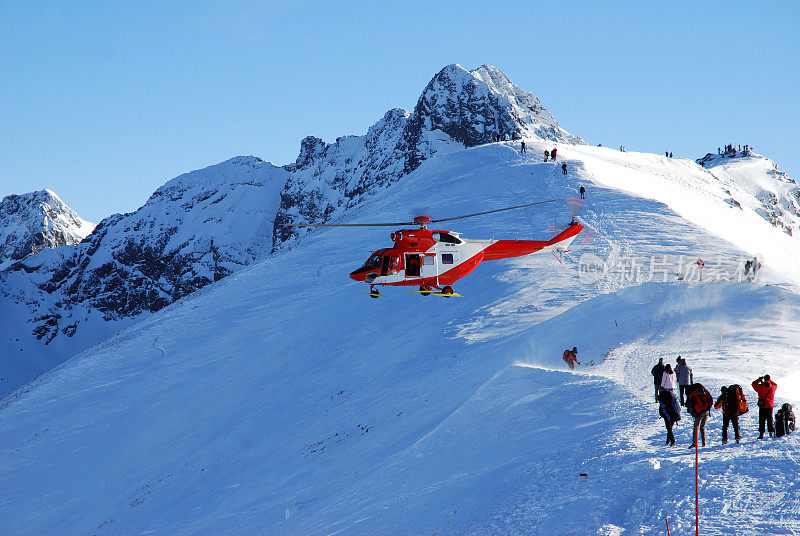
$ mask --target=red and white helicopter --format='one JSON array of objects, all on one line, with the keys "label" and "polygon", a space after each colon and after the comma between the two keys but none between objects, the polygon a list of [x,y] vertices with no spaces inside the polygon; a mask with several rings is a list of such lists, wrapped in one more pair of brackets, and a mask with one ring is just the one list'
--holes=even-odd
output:
[{"label": "red and white helicopter", "polygon": [[564,253],[569,245],[583,229],[582,225],[574,219],[567,228],[551,239],[542,241],[522,240],[467,239],[452,231],[427,229],[430,224],[466,218],[560,201],[555,199],[442,219],[432,219],[427,216],[418,216],[411,222],[360,224],[284,224],[284,226],[309,227],[329,227],[416,226],[416,228],[405,228],[391,233],[390,238],[394,243],[393,247],[381,249],[373,252],[362,267],[350,273],[350,279],[370,284],[370,292],[364,292],[374,298],[383,297],[375,286],[418,286],[419,290],[409,292],[426,296],[431,294],[447,297],[461,297],[453,291],[452,285],[471,272],[483,261],[515,257],[541,252]]}]

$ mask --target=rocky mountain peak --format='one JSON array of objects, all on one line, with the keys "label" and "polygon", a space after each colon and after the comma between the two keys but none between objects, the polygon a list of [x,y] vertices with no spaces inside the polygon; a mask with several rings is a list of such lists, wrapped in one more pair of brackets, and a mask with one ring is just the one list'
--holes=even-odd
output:
[{"label": "rocky mountain peak", "polygon": [[468,147],[505,139],[532,137],[568,143],[584,143],[581,139],[563,130],[534,94],[523,90],[511,82],[505,73],[491,65],[484,65],[473,71],[468,71],[455,63],[445,67],[434,76],[421,95],[413,112],[409,128],[409,145],[413,145],[419,135],[416,131],[429,130],[441,130],[455,140]]},{"label": "rocky mountain peak", "polygon": [[326,145],[322,139],[312,136],[307,136],[301,141],[300,152],[296,160],[294,167],[295,170],[301,170],[307,168],[316,159],[324,155]]},{"label": "rocky mountain peak", "polygon": [[491,142],[521,138],[536,138],[567,143],[584,143],[581,139],[563,130],[534,94],[525,91],[514,85],[502,71],[491,65],[484,65],[470,72],[455,63],[437,72],[424,89],[412,113],[400,108],[391,109],[362,136],[339,137],[333,144],[326,144],[319,138],[307,137],[302,142],[297,162],[284,167],[292,174],[282,195],[280,209],[277,215],[273,245],[277,248],[306,232],[279,224],[330,220],[361,201],[363,195],[413,172],[423,161],[436,155]]},{"label": "rocky mountain peak", "polygon": [[82,241],[94,228],[94,224],[84,220],[61,200],[53,191],[47,189],[19,195],[10,195],[0,200],[0,270],[14,262],[46,249],[67,245],[75,245]]}]

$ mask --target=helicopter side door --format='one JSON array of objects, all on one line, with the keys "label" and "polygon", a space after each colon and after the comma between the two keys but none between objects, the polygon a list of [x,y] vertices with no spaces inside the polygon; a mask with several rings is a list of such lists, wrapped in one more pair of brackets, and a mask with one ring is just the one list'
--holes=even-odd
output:
[{"label": "helicopter side door", "polygon": [[422,263],[420,254],[415,253],[411,254],[405,254],[405,274],[406,278],[413,277],[420,277],[421,273],[421,265]]}]

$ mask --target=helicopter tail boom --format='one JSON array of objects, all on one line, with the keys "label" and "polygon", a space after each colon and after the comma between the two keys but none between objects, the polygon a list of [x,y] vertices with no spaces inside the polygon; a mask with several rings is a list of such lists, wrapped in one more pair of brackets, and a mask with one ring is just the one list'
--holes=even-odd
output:
[{"label": "helicopter tail boom", "polygon": [[495,241],[485,249],[483,251],[483,260],[494,260],[522,256],[542,251],[548,251],[562,249],[567,247],[584,228],[579,222],[572,222],[569,227],[550,240],[546,241],[512,240],[501,240]]}]

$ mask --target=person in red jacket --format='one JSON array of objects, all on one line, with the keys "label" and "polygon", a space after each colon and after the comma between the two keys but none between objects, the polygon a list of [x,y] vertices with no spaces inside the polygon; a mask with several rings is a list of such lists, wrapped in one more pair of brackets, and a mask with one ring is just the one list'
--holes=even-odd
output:
[{"label": "person in red jacket", "polygon": [[577,359],[577,348],[575,347],[571,350],[565,350],[563,357],[564,360],[568,365],[571,370],[574,369],[575,363],[580,364]]},{"label": "person in red jacket", "polygon": [[774,403],[774,396],[777,389],[777,384],[772,382],[769,375],[765,375],[752,382],[752,387],[757,393],[759,397],[757,404],[759,408],[759,430],[760,434],[758,439],[763,439],[766,424],[771,438],[774,433],[773,413]]}]

